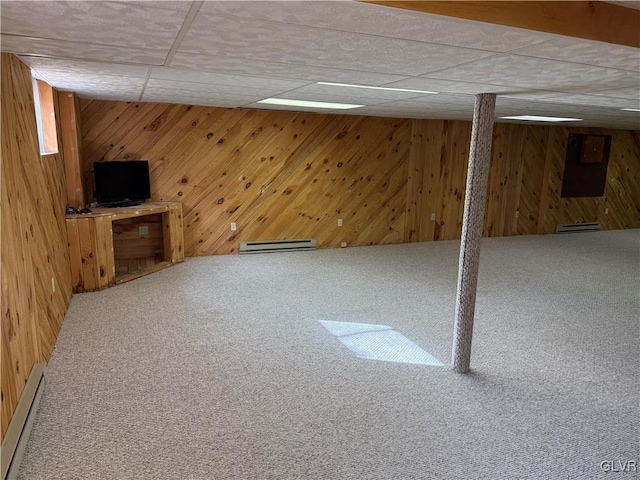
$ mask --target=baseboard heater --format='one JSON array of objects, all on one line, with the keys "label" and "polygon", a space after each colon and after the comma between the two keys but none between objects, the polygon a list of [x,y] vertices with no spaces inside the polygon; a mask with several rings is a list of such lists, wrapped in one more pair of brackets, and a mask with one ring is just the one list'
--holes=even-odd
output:
[{"label": "baseboard heater", "polygon": [[4,480],[17,478],[19,467],[23,456],[44,388],[45,379],[44,374],[46,363],[38,363],[33,366],[13,415],[2,442],[1,462],[1,479]]},{"label": "baseboard heater", "polygon": [[284,240],[262,241],[240,242],[239,254],[256,253],[261,253],[285,251],[292,251],[315,250],[317,247],[317,243],[315,239],[297,239],[293,240]]},{"label": "baseboard heater", "polygon": [[596,222],[597,223],[581,223],[563,224],[557,225],[556,233],[571,233],[593,231],[597,231],[601,230],[601,224]]}]

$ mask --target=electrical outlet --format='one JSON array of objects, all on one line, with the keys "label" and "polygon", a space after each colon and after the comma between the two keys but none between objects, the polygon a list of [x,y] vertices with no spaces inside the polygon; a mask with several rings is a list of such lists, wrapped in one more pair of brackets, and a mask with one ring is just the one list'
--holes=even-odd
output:
[{"label": "electrical outlet", "polygon": [[343,248],[347,247],[347,242],[341,242],[341,248]]},{"label": "electrical outlet", "polygon": [[55,293],[56,289],[55,284],[55,277],[53,277],[52,276],[51,281],[52,292]]},{"label": "electrical outlet", "polygon": [[338,221],[337,222],[339,227],[342,227],[343,225],[343,221],[342,219],[338,219]]},{"label": "electrical outlet", "polygon": [[515,213],[515,217],[518,218],[519,218],[519,211],[516,211]]},{"label": "electrical outlet", "polygon": [[604,211],[605,215],[608,215],[609,209],[607,208],[605,208],[605,213]]},{"label": "electrical outlet", "polygon": [[139,226],[139,235],[144,236],[148,235],[149,234],[149,230],[148,226]]},{"label": "electrical outlet", "polygon": [[231,222],[231,226],[230,227],[231,231],[235,231],[237,230],[237,226],[236,222]]},{"label": "electrical outlet", "polygon": [[436,215],[437,214],[433,213],[431,215],[431,220],[434,221],[435,221],[436,217]]}]

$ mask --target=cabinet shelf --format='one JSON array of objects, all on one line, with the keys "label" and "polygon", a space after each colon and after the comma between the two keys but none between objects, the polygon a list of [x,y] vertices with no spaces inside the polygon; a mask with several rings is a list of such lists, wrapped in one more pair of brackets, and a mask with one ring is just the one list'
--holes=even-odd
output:
[{"label": "cabinet shelf", "polygon": [[184,260],[182,207],[180,203],[168,202],[153,202],[137,206],[112,208],[97,208],[90,214],[66,215],[66,222],[74,292],[79,293],[99,290],[156,272]]}]

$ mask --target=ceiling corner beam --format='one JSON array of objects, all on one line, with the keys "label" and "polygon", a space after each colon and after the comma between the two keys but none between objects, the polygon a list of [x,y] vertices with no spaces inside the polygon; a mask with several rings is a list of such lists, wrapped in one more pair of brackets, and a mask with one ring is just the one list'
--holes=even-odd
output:
[{"label": "ceiling corner beam", "polygon": [[640,10],[600,1],[448,1],[396,0],[359,0],[365,3],[387,6],[415,11],[507,26],[638,48],[640,47]]}]

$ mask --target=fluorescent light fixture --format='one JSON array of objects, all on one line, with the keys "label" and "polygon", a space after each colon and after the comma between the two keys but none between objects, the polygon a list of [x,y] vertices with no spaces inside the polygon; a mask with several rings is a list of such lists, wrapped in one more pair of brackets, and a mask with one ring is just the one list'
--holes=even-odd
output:
[{"label": "fluorescent light fixture", "polygon": [[336,86],[343,87],[356,88],[378,90],[394,91],[403,92],[417,93],[430,94],[438,94],[438,92],[421,90],[399,88],[385,87],[372,86],[362,85],[348,84],[328,82],[317,82],[318,85]]},{"label": "fluorescent light fixture", "polygon": [[281,98],[268,98],[257,102],[262,104],[279,105],[297,107],[317,108],[326,109],[351,109],[363,107],[364,105],[325,102],[309,101],[287,99]]},{"label": "fluorescent light fixture", "polygon": [[621,108],[622,112],[623,111],[640,112],[640,109],[636,108]]},{"label": "fluorescent light fixture", "polygon": [[499,117],[500,119],[521,120],[529,121],[552,122],[561,122],[578,121],[582,121],[582,119],[574,118],[553,117],[545,116],[523,115],[519,116],[513,116]]}]

